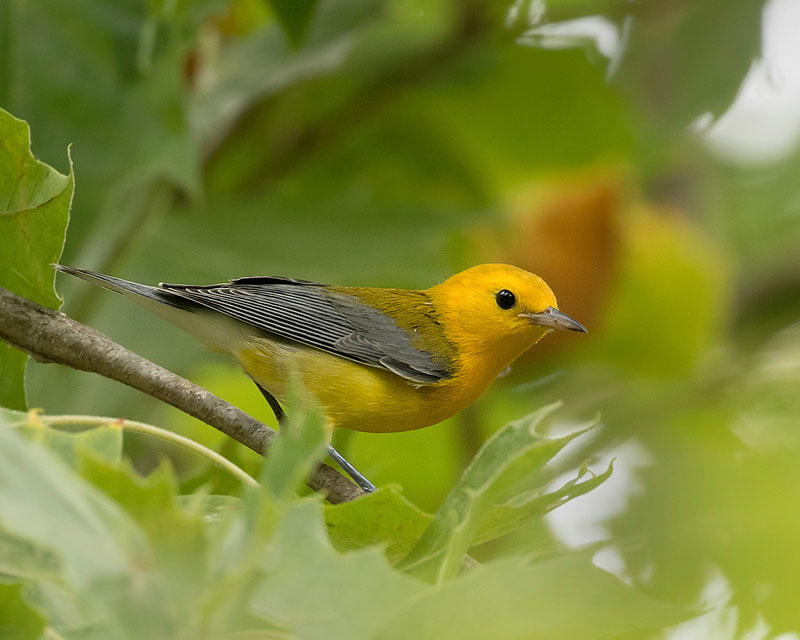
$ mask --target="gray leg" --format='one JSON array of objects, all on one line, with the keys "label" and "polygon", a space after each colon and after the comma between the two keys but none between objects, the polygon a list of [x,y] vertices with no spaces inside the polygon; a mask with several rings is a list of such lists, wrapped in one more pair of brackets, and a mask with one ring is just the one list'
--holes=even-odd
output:
[{"label": "gray leg", "polygon": [[374,492],[377,488],[351,464],[332,446],[328,445],[327,450],[328,456],[340,465],[362,490],[368,493]]},{"label": "gray leg", "polygon": [[[361,489],[367,493],[375,492],[376,488],[372,483],[351,464],[334,448],[329,444],[327,447],[328,456],[342,467],[351,478]],[[286,418],[286,415],[276,398],[254,380],[256,385],[268,403],[279,423],[283,424]]]}]

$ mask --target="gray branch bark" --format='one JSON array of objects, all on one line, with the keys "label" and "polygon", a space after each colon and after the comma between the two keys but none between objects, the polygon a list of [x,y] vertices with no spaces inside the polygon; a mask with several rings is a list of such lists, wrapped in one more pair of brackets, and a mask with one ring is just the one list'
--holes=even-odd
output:
[{"label": "gray branch bark", "polygon": [[[276,431],[199,386],[157,365],[114,342],[105,335],[54,310],[43,307],[0,287],[0,338],[29,354],[40,362],[61,364],[80,370],[92,372],[125,384],[163,401],[215,428],[264,456],[277,436]],[[332,468],[320,463],[307,483],[311,488],[324,494],[331,503],[345,502],[363,494],[362,490]]]}]

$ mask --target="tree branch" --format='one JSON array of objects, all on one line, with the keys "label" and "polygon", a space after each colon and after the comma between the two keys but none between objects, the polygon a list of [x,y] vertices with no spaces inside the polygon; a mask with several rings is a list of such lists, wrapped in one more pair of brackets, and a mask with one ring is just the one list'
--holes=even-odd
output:
[{"label": "tree branch", "polygon": [[[41,306],[0,287],[0,338],[31,355],[40,362],[61,364],[80,370],[92,372],[125,384],[163,401],[215,428],[260,454],[264,455],[277,436],[277,432],[201,387],[161,367],[117,344],[103,334],[70,318],[64,314]],[[337,503],[351,500],[363,494],[360,488],[329,466],[320,463],[307,483],[314,490],[324,493],[330,502]]]}]

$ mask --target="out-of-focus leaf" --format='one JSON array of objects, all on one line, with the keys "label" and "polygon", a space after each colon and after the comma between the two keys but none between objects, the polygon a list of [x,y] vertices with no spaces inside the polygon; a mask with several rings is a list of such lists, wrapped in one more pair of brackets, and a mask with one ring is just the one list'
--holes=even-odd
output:
[{"label": "out-of-focus leaf", "polygon": [[174,184],[185,193],[198,194],[200,187],[196,145],[190,133],[183,62],[187,46],[201,20],[220,7],[220,0],[179,3],[88,0],[56,0],[46,3],[19,3],[10,9],[11,57],[7,79],[11,110],[25,114],[33,129],[39,154],[51,158],[68,144],[73,143],[73,160],[81,169],[81,186],[76,195],[74,219],[71,230],[71,255],[84,251],[80,262],[86,267],[115,255],[143,230],[142,221],[164,213],[155,206],[151,211],[154,183]]},{"label": "out-of-focus leaf", "polygon": [[[7,423],[0,431],[0,568],[15,578],[31,581],[29,603],[61,637],[122,640],[144,631],[152,637],[270,637],[279,632],[285,637],[327,640],[339,638],[396,636],[396,621],[420,613],[424,625],[432,625],[425,600],[449,606],[438,618],[467,618],[479,607],[473,575],[494,593],[498,581],[537,607],[517,607],[491,637],[515,639],[522,624],[540,624],[555,637],[580,630],[570,614],[562,618],[541,612],[536,597],[548,580],[586,580],[561,568],[536,579],[539,563],[520,575],[524,562],[478,569],[438,590],[391,567],[378,547],[340,554],[327,539],[322,501],[296,498],[293,488],[319,455],[324,434],[320,418],[312,412],[304,421],[299,401],[288,405],[297,422],[288,427],[265,462],[265,490],[248,491],[242,503],[229,496],[175,496],[176,480],[167,465],[143,479],[124,463],[95,455],[77,456],[78,475],[39,444],[19,437],[15,429],[35,431],[38,415],[4,410],[0,416]],[[327,509],[340,548],[387,543],[390,555],[401,556],[431,519],[405,500],[397,490],[386,489],[351,504]],[[476,463],[494,480],[482,493],[498,500],[534,481],[522,471],[542,464],[564,444],[559,440],[541,440],[531,428],[548,410],[500,432]],[[626,601],[611,614],[589,611],[594,619],[580,624],[622,631],[663,624],[656,607],[632,611]],[[553,493],[552,501],[586,488],[575,480]],[[439,637],[470,637],[459,625]],[[622,585],[623,595],[634,601],[641,597]],[[517,457],[507,448],[520,446]],[[478,624],[473,637],[486,629]],[[75,465],[75,455],[63,458]],[[628,620],[625,627],[615,616]]]},{"label": "out-of-focus leaf", "polygon": [[[85,594],[77,593],[57,580],[48,580],[27,583],[25,591],[25,597],[30,606],[47,620],[48,634],[67,639],[86,640],[117,640],[107,627],[103,627],[92,610],[92,605],[82,598]],[[43,640],[49,637],[45,634]]]},{"label": "out-of-focus leaf", "polygon": [[0,421],[9,426],[23,426],[28,423],[31,415],[27,412],[0,407]]},{"label": "out-of-focus leaf", "polygon": [[218,636],[219,640],[302,640],[301,638],[283,631],[273,631],[265,629],[248,629],[235,631]]},{"label": "out-of-focus leaf", "polygon": [[797,385],[800,380],[800,323],[796,322],[772,337],[753,358],[746,369],[747,373],[737,385],[737,404],[739,408],[739,417],[731,429],[743,442],[756,451],[769,455],[800,451],[800,433],[796,419],[800,412],[800,396],[797,392]]},{"label": "out-of-focus leaf", "polygon": [[291,40],[296,44],[300,42],[306,31],[320,0],[269,0],[270,4],[280,20],[282,26]]},{"label": "out-of-focus leaf", "polygon": [[536,434],[536,427],[560,405],[554,404],[543,408],[528,416],[505,425],[486,442],[435,515],[433,520],[415,547],[398,566],[418,577],[437,583],[456,575],[461,566],[463,556],[475,541],[475,536],[488,510],[495,504],[505,502],[521,491],[531,490],[537,478],[537,471],[569,442],[583,432],[578,432],[556,439],[545,439]]},{"label": "out-of-focus leaf", "polygon": [[46,625],[45,619],[30,607],[22,596],[22,585],[0,584],[0,637],[4,640],[39,640]]},{"label": "out-of-focus leaf", "polygon": [[324,423],[321,414],[309,402],[302,389],[293,381],[286,409],[288,417],[262,466],[259,476],[261,488],[245,494],[238,514],[226,520],[213,552],[210,564],[212,575],[229,576],[231,585],[220,585],[214,596],[220,619],[236,620],[249,613],[244,599],[251,590],[251,573],[255,564],[259,562],[262,544],[273,539],[275,532],[296,498],[296,491],[307,479],[314,466],[320,461],[326,444]]},{"label": "out-of-focus leaf", "polygon": [[[505,193],[528,182],[534,173],[585,166],[609,156],[627,157],[633,144],[630,124],[625,120],[621,99],[606,83],[601,70],[588,65],[584,55],[578,51],[541,52],[509,44],[505,46],[476,47],[456,61],[456,69],[448,69],[450,81],[444,84],[430,83],[410,99],[411,105],[425,107],[422,115],[433,118],[441,132],[447,132],[460,150],[463,160],[498,193]],[[590,103],[573,99],[579,94]]]},{"label": "out-of-focus leaf", "polygon": [[416,601],[394,618],[385,621],[375,640],[397,640],[413,637],[471,640],[512,640],[605,639],[636,631],[660,628],[678,623],[692,615],[688,610],[660,603],[645,596],[624,584],[612,575],[593,566],[582,553],[533,563],[512,558],[472,570],[464,576],[442,586],[439,590]]},{"label": "out-of-focus leaf", "polygon": [[394,562],[408,554],[431,522],[432,516],[422,511],[406,499],[398,487],[389,486],[350,502],[326,506],[325,513],[329,537],[334,547],[339,551],[347,551],[377,544],[385,545],[385,553],[390,562]]},{"label": "out-of-focus leaf", "polygon": [[3,421],[0,425],[0,526],[14,536],[22,537],[57,553],[64,563],[66,574],[71,583],[80,584],[123,576],[138,563],[147,563],[148,549],[140,531],[119,507],[75,476],[62,461],[36,444],[25,440]]},{"label": "out-of-focus leaf", "polygon": [[306,481],[314,467],[321,459],[326,445],[325,436],[325,425],[323,415],[316,406],[308,406],[308,400],[303,396],[300,388],[295,386],[286,408],[288,418],[282,426],[278,437],[271,447],[270,454],[263,464],[259,480],[263,487],[269,491],[276,500],[286,500]]},{"label": "out-of-focus leaf", "polygon": [[796,177],[800,171],[800,150],[796,150],[794,154],[783,162],[764,168],[743,170],[739,167],[726,167],[715,187],[718,198],[715,208],[715,217],[723,225],[721,232],[726,243],[736,258],[738,295],[734,309],[736,324],[737,343],[744,340],[758,344],[769,338],[777,328],[789,325],[800,316],[800,302],[797,260],[800,243],[800,208],[795,206],[796,188]]},{"label": "out-of-focus leaf", "polygon": [[257,586],[250,602],[251,609],[260,617],[307,640],[332,640],[370,637],[383,626],[386,619],[416,598],[428,592],[430,588],[391,569],[379,550],[372,549],[340,555],[331,548],[321,522],[319,505],[311,503],[296,505],[286,513],[272,543],[265,554],[262,566],[265,578]]},{"label": "out-of-focus leaf", "polygon": [[[614,296],[609,299],[605,320],[591,349],[615,367],[645,379],[649,377],[681,379],[696,367],[706,348],[716,340],[723,325],[729,297],[728,266],[717,245],[682,216],[656,209],[645,209],[630,213],[626,229],[625,267],[619,278]],[[686,305],[686,309],[676,317],[676,306]],[[676,322],[664,322],[673,317]]]},{"label": "out-of-focus leaf", "polygon": [[[546,48],[572,48],[586,51],[594,59],[601,51],[609,75],[636,102],[645,106],[653,120],[671,132],[685,127],[701,114],[709,113],[717,117],[732,103],[753,60],[758,56],[761,37],[761,13],[766,3],[762,0],[733,0],[722,6],[713,0],[679,0],[671,2],[632,3],[613,0],[599,4],[592,10],[583,2],[551,0],[546,3],[547,17],[544,12],[545,5],[531,1],[515,2],[511,23],[518,32],[531,27],[518,42]],[[549,16],[557,22],[541,22]]]},{"label": "out-of-focus leaf", "polygon": [[[227,43],[225,47],[207,56],[202,71],[205,81],[200,83],[192,97],[191,108],[193,127],[203,149],[215,149],[239,117],[260,102],[283,92],[289,93],[296,85],[329,75],[338,70],[350,56],[358,34],[381,14],[385,0],[329,1],[320,4],[318,0],[274,0],[273,4],[284,30],[294,42],[295,47],[287,46],[286,39],[273,23]],[[251,172],[265,152],[278,151],[293,132],[282,129],[282,111],[270,111],[273,117],[254,125],[259,128],[256,141],[251,138],[255,133],[251,127],[240,141],[244,146],[225,157],[225,172]],[[319,4],[319,17],[307,34],[309,23]],[[236,175],[228,175],[226,182],[241,180]],[[255,155],[247,153],[255,141]],[[299,47],[299,41],[305,34],[304,43]]]},{"label": "out-of-focus leaf", "polygon": [[[685,387],[664,397],[664,385],[657,387],[664,411],[654,413],[649,401],[623,423],[630,406],[619,412],[619,427],[635,431],[650,461],[635,472],[639,492],[624,511],[608,521],[613,539],[622,540],[636,536],[648,541],[639,548],[618,545],[629,574],[653,596],[674,602],[693,603],[704,597],[709,566],[716,567],[727,582],[738,617],[736,628],[740,634],[763,618],[776,635],[800,629],[800,615],[793,605],[800,573],[800,558],[794,551],[800,530],[796,506],[800,472],[797,461],[800,444],[797,432],[800,333],[795,326],[776,335],[754,355],[743,360],[735,378],[726,366],[689,394]],[[754,585],[770,586],[761,592]]]},{"label": "out-of-focus leaf", "polygon": [[[49,263],[57,262],[63,249],[73,191],[73,177],[64,175],[33,157],[30,148],[30,131],[27,123],[0,109],[0,254],[4,258],[0,262],[0,285],[22,296],[49,307],[58,308],[62,302],[54,288],[54,271]],[[24,370],[28,356],[4,344],[0,347],[0,405],[20,409],[25,409]]]},{"label": "out-of-focus leaf", "polygon": [[[112,499],[117,507],[126,511],[137,523],[147,537],[159,578],[168,580],[172,584],[170,598],[179,607],[191,606],[208,574],[208,567],[204,562],[186,563],[186,557],[203,558],[207,552],[204,524],[201,518],[179,507],[175,500],[177,482],[170,466],[164,464],[144,479],[131,469],[129,464],[115,465],[97,458],[85,457],[80,464],[80,475]],[[166,624],[176,623],[172,620]]]},{"label": "out-of-focus leaf", "polygon": [[62,576],[63,564],[60,557],[47,548],[36,544],[26,539],[15,536],[6,531],[0,530],[0,573],[12,576],[18,579],[44,581],[57,580]]},{"label": "out-of-focus leaf", "polygon": [[233,513],[242,510],[242,502],[239,498],[228,495],[209,495],[196,494],[192,495],[180,495],[175,497],[177,504],[193,515],[199,515],[208,521],[218,521]]},{"label": "out-of-focus leaf", "polygon": [[97,427],[80,431],[67,431],[36,423],[36,416],[24,426],[18,428],[28,438],[44,445],[73,468],[77,467],[82,454],[87,454],[97,456],[114,464],[119,463],[122,457],[123,435],[121,427],[112,424],[106,427]]},{"label": "out-of-focus leaf", "polygon": [[676,2],[659,2],[628,5],[632,14],[629,34],[616,80],[646,106],[659,124],[677,128],[684,127],[706,112],[718,117],[733,101],[747,72],[757,55],[761,37],[761,15],[765,2],[761,0],[731,0],[722,7],[714,0],[680,0]]}]

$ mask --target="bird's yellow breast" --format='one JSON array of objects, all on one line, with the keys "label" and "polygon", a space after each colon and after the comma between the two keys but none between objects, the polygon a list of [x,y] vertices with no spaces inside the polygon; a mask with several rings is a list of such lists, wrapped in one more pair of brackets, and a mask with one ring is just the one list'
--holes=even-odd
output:
[{"label": "bird's yellow breast", "polygon": [[333,425],[366,432],[393,432],[417,429],[435,424],[453,415],[474,401],[492,381],[498,372],[486,367],[459,367],[454,376],[432,385],[415,386],[392,372],[360,364],[326,352],[303,346],[277,342],[273,340],[254,338],[241,345],[234,353],[244,370],[273,395],[285,406],[289,393],[289,381],[293,373],[299,377],[304,389],[318,401]]}]

